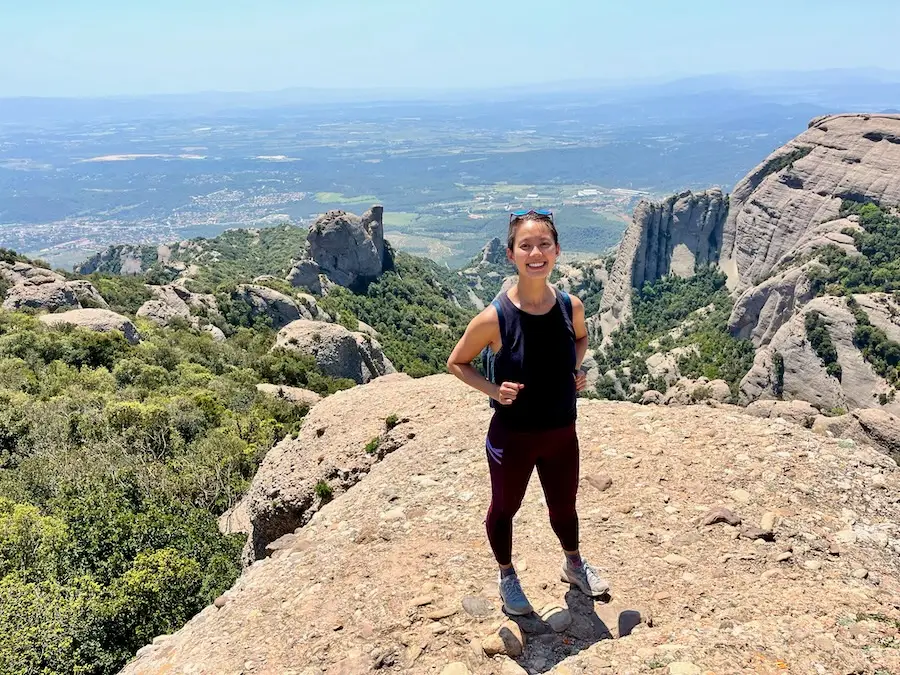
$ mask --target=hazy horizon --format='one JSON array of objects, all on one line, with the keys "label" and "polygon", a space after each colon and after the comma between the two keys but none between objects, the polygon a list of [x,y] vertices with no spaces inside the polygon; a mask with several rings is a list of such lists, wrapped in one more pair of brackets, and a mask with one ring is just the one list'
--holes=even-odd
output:
[{"label": "hazy horizon", "polygon": [[676,7],[663,0],[637,0],[627,5],[574,0],[553,7],[537,2],[446,0],[421,5],[402,0],[390,0],[376,5],[358,0],[311,1],[261,0],[252,7],[225,7],[210,0],[124,4],[98,0],[62,5],[51,0],[35,0],[6,8],[0,31],[0,98],[37,97],[69,98],[133,97],[211,93],[261,93],[300,89],[335,91],[403,90],[437,92],[535,87],[571,83],[595,82],[607,85],[677,80],[699,76],[839,70],[900,71],[900,53],[886,49],[900,20],[900,4],[887,0],[871,0],[859,18],[877,17],[878,21],[865,21],[865,38],[851,30],[845,3],[830,1],[786,3],[764,0],[747,8],[703,0]]}]

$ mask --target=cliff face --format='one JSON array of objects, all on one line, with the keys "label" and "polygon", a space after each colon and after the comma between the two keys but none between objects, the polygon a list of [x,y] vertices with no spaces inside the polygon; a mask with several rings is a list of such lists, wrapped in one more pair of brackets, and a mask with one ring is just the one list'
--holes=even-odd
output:
[{"label": "cliff face", "polygon": [[735,187],[730,200],[730,207],[723,234],[719,265],[728,276],[729,286],[738,294],[766,279],[783,259],[792,257],[813,239],[823,240],[847,225],[837,217],[842,200],[871,201],[885,205],[900,205],[900,115],[856,115],[847,114],[814,118],[805,132],[769,156]]},{"label": "cliff face", "polygon": [[[595,325],[601,325],[604,338],[630,314],[630,290],[670,272],[689,276],[695,263],[714,262],[725,272],[738,304],[733,321],[735,334],[752,337],[758,345],[775,334],[772,319],[786,321],[791,312],[772,317],[773,306],[783,310],[791,303],[779,289],[767,310],[763,310],[772,288],[755,288],[817,248],[831,243],[854,253],[852,239],[842,231],[859,226],[838,216],[842,200],[871,201],[888,206],[900,203],[900,115],[843,114],[813,119],[806,131],[770,155],[739,182],[730,196],[724,198],[719,190],[673,196],[658,204],[640,203],[623,238]],[[764,325],[760,330],[755,326],[761,312]],[[786,282],[793,285],[797,280],[792,277]]]},{"label": "cliff face", "polygon": [[[800,399],[811,403],[822,410],[841,409],[880,408],[895,415],[900,415],[900,400],[896,399],[894,389],[864,356],[854,341],[854,331],[858,323],[843,297],[823,296],[808,302],[776,331],[769,342],[757,350],[753,366],[740,383],[741,399],[746,402],[762,399]],[[856,302],[870,323],[884,332],[888,339],[900,343],[900,306],[886,293],[853,296]],[[806,316],[812,312],[818,313],[833,345],[841,373],[839,377],[828,373],[822,359],[815,353],[805,326]],[[776,353],[780,355],[783,365],[782,381],[776,383],[774,359]]]},{"label": "cliff face", "polygon": [[[653,671],[676,661],[667,672],[781,672],[785,660],[793,672],[900,672],[900,655],[888,645],[900,595],[900,505],[893,496],[900,487],[900,472],[888,456],[775,419],[757,419],[732,406],[642,407],[633,404],[580,400],[578,424],[583,458],[579,502],[583,552],[612,583],[612,598],[591,601],[559,580],[560,550],[549,524],[539,483],[532,481],[516,520],[514,555],[525,589],[538,613],[506,624],[496,592],[496,568],[483,530],[490,494],[483,437],[490,415],[485,397],[445,374],[414,380],[392,376],[327,398],[313,408],[303,430],[314,442],[283,441],[266,459],[252,491],[275,503],[293,497],[302,483],[328,479],[335,488],[333,501],[324,505],[313,495],[309,506],[314,515],[289,525],[297,529],[267,545],[272,556],[251,564],[232,589],[172,636],[158,638],[122,671],[128,675],[174,673],[353,674],[370,672],[512,674],[524,672],[605,675]],[[367,438],[383,433],[385,413],[395,413],[399,423],[387,434],[394,450],[378,461],[363,448]],[[485,654],[505,645],[496,635],[524,636],[524,652],[506,649],[516,659]],[[715,507],[729,508],[742,525],[703,524]],[[362,480],[344,489],[350,473]]]},{"label": "cliff face", "polygon": [[645,281],[652,281],[670,273],[685,277],[693,276],[696,266],[718,261],[723,228],[728,210],[728,200],[718,188],[695,194],[690,191],[670,197],[661,203],[642,202],[636,207],[632,221],[625,233],[603,294],[599,312],[599,326],[605,341],[616,327],[631,314],[631,288],[640,288]]}]

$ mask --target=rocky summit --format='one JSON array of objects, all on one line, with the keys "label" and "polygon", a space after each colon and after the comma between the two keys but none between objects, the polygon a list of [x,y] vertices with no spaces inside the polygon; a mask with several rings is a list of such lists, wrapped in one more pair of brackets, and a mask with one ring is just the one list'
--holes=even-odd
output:
[{"label": "rocky summit", "polygon": [[[606,350],[613,341],[613,333],[632,318],[632,294],[647,282],[674,277],[689,278],[711,268],[724,277],[731,310],[724,329],[731,337],[751,342],[756,361],[733,379],[736,400],[785,399],[811,402],[821,410],[838,412],[872,407],[898,414],[900,406],[896,401],[897,330],[895,301],[888,296],[896,289],[896,254],[890,242],[897,237],[877,231],[882,218],[894,223],[900,198],[900,114],[841,114],[812,119],[807,130],[771,154],[725,195],[715,188],[701,193],[684,192],[657,204],[641,202],[621,243],[597,312],[587,321],[593,338]],[[667,385],[679,378],[676,365],[702,352],[700,343],[683,343],[642,357],[651,378],[665,361]],[[616,391],[633,398],[643,392],[619,382],[619,373],[606,371]],[[869,270],[854,278],[854,269]]]},{"label": "rocky summit", "polygon": [[[604,338],[630,315],[630,290],[668,273],[691,277],[697,264],[712,262],[728,275],[729,285],[737,298],[735,330],[745,335],[754,332],[757,321],[765,321],[770,335],[772,317],[786,314],[763,305],[791,310],[793,305],[781,302],[781,294],[755,288],[763,284],[793,289],[798,285],[795,276],[776,285],[769,279],[795,262],[804,263],[803,254],[829,244],[852,248],[852,239],[843,232],[855,224],[839,215],[842,201],[871,202],[888,206],[900,206],[900,115],[878,114],[843,114],[815,118],[805,132],[771,154],[735,186],[733,193],[724,197],[718,188],[696,194],[687,192],[658,203],[643,202],[635,209],[633,220],[623,237],[595,324],[601,324]],[[755,311],[744,305],[757,305]]]},{"label": "rocky summit", "polygon": [[580,399],[578,423],[582,455],[579,507],[584,555],[612,582],[612,596],[592,601],[559,580],[560,555],[537,480],[533,480],[515,522],[515,560],[536,614],[520,618],[503,616],[496,590],[496,570],[482,524],[490,495],[483,440],[490,413],[486,398],[445,374],[418,379],[392,374],[317,402],[304,422],[301,444],[287,439],[269,453],[252,489],[257,505],[294,503],[298,520],[287,524],[284,510],[255,509],[256,526],[267,525],[266,557],[252,563],[233,587],[173,635],[157,637],[122,672],[127,674],[198,673],[348,674],[376,672],[443,673],[557,673],[561,675],[648,673],[887,673],[900,671],[900,576],[900,472],[891,458],[849,439],[823,436],[780,418],[753,417],[740,408],[722,404],[672,408]]}]

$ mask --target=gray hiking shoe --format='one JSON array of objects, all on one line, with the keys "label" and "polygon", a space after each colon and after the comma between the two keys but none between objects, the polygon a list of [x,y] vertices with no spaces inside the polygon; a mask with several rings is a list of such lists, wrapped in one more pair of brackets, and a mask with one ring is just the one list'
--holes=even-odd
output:
[{"label": "gray hiking shoe", "polygon": [[609,592],[609,585],[607,581],[600,577],[594,568],[588,564],[586,560],[582,559],[582,567],[574,567],[567,561],[563,564],[562,571],[561,580],[577,586],[584,594],[593,597],[597,597],[602,596]]},{"label": "gray hiking shoe", "polygon": [[503,602],[503,608],[508,614],[521,616],[531,613],[533,609],[523,591],[519,580],[516,573],[505,577],[499,576],[498,580],[500,596]]}]

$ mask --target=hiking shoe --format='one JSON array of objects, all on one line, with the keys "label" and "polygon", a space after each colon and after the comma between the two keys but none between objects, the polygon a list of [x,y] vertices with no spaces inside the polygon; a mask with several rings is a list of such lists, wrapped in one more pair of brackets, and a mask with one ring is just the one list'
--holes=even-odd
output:
[{"label": "hiking shoe", "polygon": [[498,580],[500,596],[503,602],[503,608],[508,614],[521,616],[531,613],[533,609],[523,591],[519,580],[516,573],[505,577],[500,576]]},{"label": "hiking shoe", "polygon": [[597,597],[602,596],[609,592],[609,585],[607,581],[600,577],[596,570],[583,559],[581,568],[573,566],[567,561],[563,564],[562,571],[561,580],[577,586],[584,594],[593,597]]}]

